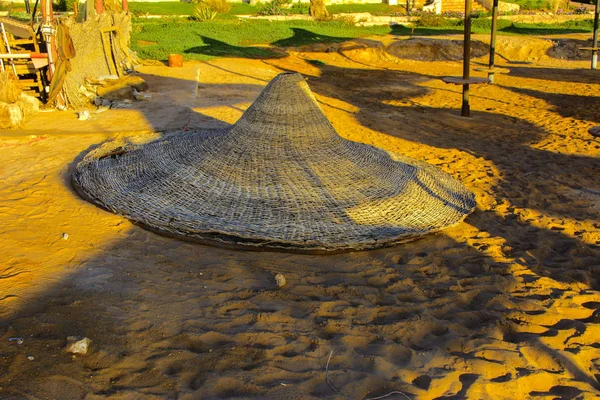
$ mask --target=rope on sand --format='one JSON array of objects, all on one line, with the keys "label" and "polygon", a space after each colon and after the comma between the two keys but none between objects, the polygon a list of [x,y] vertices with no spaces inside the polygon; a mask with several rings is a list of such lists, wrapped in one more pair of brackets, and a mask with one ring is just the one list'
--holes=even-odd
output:
[{"label": "rope on sand", "polygon": [[[333,354],[333,350],[331,350],[327,361],[325,375],[326,382],[332,390],[341,395],[345,398],[348,398],[336,388],[333,385],[329,380],[328,377],[329,366],[331,358]],[[381,396],[376,397],[366,398],[363,400],[377,400],[385,398],[390,396],[394,394],[399,394],[403,396],[407,399],[410,400],[410,399],[405,393],[398,391],[393,391],[391,392]]]}]

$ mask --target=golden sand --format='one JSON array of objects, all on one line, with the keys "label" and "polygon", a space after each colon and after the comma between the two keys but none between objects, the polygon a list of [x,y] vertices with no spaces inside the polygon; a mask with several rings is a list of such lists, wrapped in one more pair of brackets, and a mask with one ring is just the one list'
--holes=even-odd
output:
[{"label": "golden sand", "polygon": [[[384,49],[397,38],[295,49],[284,58],[259,60],[222,59],[175,68],[141,67],[152,97],[129,108],[113,109],[79,122],[73,112],[42,113],[18,130],[0,132],[0,398],[86,399],[325,398],[363,399],[400,391],[412,399],[456,398],[489,399],[596,398],[600,387],[600,141],[586,132],[600,121],[600,73],[587,70],[590,62],[577,53],[575,44],[588,38],[586,34],[557,38],[500,37],[498,63],[509,71],[496,76],[496,85],[471,87],[472,119],[459,117],[460,87],[446,85],[438,78],[462,73],[461,62],[398,58]],[[100,142],[117,137],[140,142],[151,140],[167,128],[218,127],[235,122],[271,78],[285,69],[302,73],[340,135],[424,160],[452,174],[477,194],[479,207],[462,225],[412,243],[383,250],[327,256],[245,252],[196,245],[158,236],[79,198],[70,187],[70,172],[81,157]],[[65,352],[68,336],[84,336],[93,340],[91,353],[81,357]],[[288,283],[279,288],[274,277],[280,272]],[[398,393],[388,399],[406,398]],[[473,61],[485,63],[485,55]]]}]

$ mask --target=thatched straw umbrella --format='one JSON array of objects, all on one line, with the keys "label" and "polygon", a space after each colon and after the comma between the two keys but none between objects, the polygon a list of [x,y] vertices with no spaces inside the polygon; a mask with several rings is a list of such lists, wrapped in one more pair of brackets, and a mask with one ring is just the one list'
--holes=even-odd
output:
[{"label": "thatched straw umbrella", "polygon": [[144,146],[131,146],[120,143],[109,143],[90,153],[76,168],[73,178],[74,186],[83,197],[109,210],[124,216],[153,231],[190,240],[259,249],[278,249],[308,252],[331,252],[368,249],[405,242],[458,223],[475,208],[475,197],[459,181],[430,165],[367,145],[346,140],[339,136],[320,108],[303,77],[295,73],[283,73],[273,79],[235,125],[226,129],[214,131],[198,130],[174,132]]}]

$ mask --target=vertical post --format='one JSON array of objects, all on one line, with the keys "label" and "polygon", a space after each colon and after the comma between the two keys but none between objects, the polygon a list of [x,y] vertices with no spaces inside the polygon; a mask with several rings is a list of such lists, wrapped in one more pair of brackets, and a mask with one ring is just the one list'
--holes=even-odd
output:
[{"label": "vertical post", "polygon": [[42,22],[42,30],[41,28],[42,35],[46,43],[46,51],[48,55],[50,75],[51,80],[54,74],[55,69],[56,51],[55,45],[52,36],[54,33],[54,29],[52,25],[53,19],[52,0],[41,0]]},{"label": "vertical post", "polygon": [[[470,77],[470,57],[471,47],[470,43],[471,27],[471,0],[465,0],[464,34],[463,70],[463,79],[467,81]],[[463,97],[461,115],[465,117],[470,117],[469,94],[469,83],[463,83]]]},{"label": "vertical post", "polygon": [[497,26],[498,6],[498,0],[493,0],[492,17],[491,33],[490,44],[489,65],[488,78],[493,85],[494,82],[494,72],[493,70],[495,62],[496,35]]},{"label": "vertical post", "polygon": [[[0,70],[1,72],[5,72],[4,62],[2,58],[0,58]],[[1,26],[3,31],[3,25],[4,24],[0,23],[0,28]]]},{"label": "vertical post", "polygon": [[598,40],[599,22],[600,4],[600,0],[596,0],[595,11],[594,24],[593,39],[592,48],[593,48],[592,52],[591,69],[595,70],[597,66],[598,51],[596,50],[598,46]]},{"label": "vertical post", "polygon": [[35,2],[32,14],[31,13],[32,17],[31,22],[32,28],[36,21],[36,15],[39,2],[39,0],[35,0],[37,1]]},{"label": "vertical post", "polygon": [[[4,28],[4,24],[0,22],[0,28],[6,48],[8,54],[10,55],[12,52],[11,53],[10,43],[8,40],[5,29]],[[11,62],[13,71],[15,76],[18,77],[14,59],[10,58]]]}]

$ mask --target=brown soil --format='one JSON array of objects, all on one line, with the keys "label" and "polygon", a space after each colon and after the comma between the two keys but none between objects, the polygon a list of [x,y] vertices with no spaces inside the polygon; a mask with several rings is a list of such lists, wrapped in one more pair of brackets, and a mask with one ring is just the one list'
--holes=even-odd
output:
[{"label": "brown soil", "polygon": [[[348,43],[317,52],[308,47],[289,52],[287,57],[269,60],[221,59],[174,69],[158,66],[140,68],[153,96],[128,108],[113,109],[79,122],[74,112],[43,112],[18,130],[1,132],[0,140],[0,365],[0,399],[158,399],[261,398],[285,399],[336,398],[364,399],[398,391],[413,399],[456,398],[491,399],[596,398],[600,385],[600,182],[600,142],[586,131],[600,122],[600,82],[598,72],[588,71],[589,61],[557,58],[552,43],[564,39],[586,41],[586,35],[555,38],[501,37],[498,63],[510,72],[496,76],[496,85],[471,86],[472,119],[459,117],[460,87],[445,84],[438,78],[462,73],[461,62],[400,59],[386,50],[397,38]],[[478,195],[478,208],[462,225],[405,245],[375,251],[324,256],[245,252],[208,247],[157,236],[79,198],[70,187],[70,172],[83,155],[103,141],[117,137],[139,142],[151,140],[168,128],[220,127],[235,122],[272,76],[287,69],[302,73],[340,135],[424,160],[454,175]],[[64,351],[68,336],[86,336],[93,341],[90,354],[78,357]],[[279,288],[274,277],[283,273],[288,284]],[[407,398],[396,393],[387,399]],[[474,64],[486,62],[485,53]]]}]

